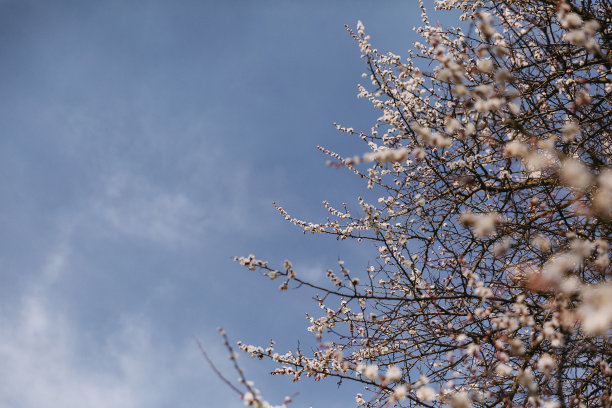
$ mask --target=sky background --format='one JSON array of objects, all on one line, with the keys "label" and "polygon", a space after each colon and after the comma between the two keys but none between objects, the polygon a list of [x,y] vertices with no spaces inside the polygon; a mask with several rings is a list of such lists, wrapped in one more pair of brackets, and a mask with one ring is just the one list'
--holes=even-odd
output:
[{"label": "sky background", "polygon": [[[343,28],[362,19],[377,48],[404,55],[417,38],[411,27],[419,24],[420,12],[416,2],[387,0],[137,1],[0,1],[0,407],[30,408],[53,407],[239,407],[244,405],[209,369],[193,341],[196,336],[231,380],[237,376],[229,368],[216,327],[224,327],[232,340],[264,345],[273,337],[282,352],[309,337],[304,312],[316,310],[309,291],[278,292],[276,284],[236,265],[232,257],[252,253],[277,265],[291,258],[298,274],[317,280],[342,257],[352,271],[364,269],[374,249],[306,234],[280,217],[271,202],[276,201],[296,217],[317,222],[327,217],[321,201],[356,206],[356,198],[366,186],[343,170],[330,168],[315,147],[320,144],[348,155],[363,152],[366,146],[335,130],[333,122],[368,130],[379,115],[366,101],[355,98],[364,67],[358,47]],[[282,396],[302,391],[292,406],[347,407],[355,404],[349,386],[337,391],[335,384],[292,383],[287,379],[268,376],[270,366],[241,355],[240,362],[270,402],[282,403]]]}]

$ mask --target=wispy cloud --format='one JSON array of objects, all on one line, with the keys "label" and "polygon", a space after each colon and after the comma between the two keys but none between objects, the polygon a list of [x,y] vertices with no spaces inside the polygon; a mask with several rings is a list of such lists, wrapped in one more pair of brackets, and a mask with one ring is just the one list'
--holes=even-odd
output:
[{"label": "wispy cloud", "polygon": [[20,408],[63,407],[115,408],[212,406],[237,407],[242,406],[229,391],[219,387],[220,381],[210,373],[192,340],[188,339],[174,343],[147,324],[146,320],[125,316],[116,331],[94,341],[80,331],[79,326],[46,297],[46,290],[37,290],[35,294],[26,294],[19,301],[18,314],[0,317],[0,379],[0,406]]},{"label": "wispy cloud", "polygon": [[307,281],[312,282],[321,282],[325,280],[326,274],[326,269],[319,263],[294,262],[294,268],[301,278]]},{"label": "wispy cloud", "polygon": [[204,218],[204,210],[183,193],[179,192],[170,192],[154,185],[146,179],[127,173],[116,173],[106,179],[100,196],[95,198],[91,206],[92,213],[103,225],[128,236],[166,244],[178,244],[188,242],[198,230],[198,223],[201,229]]}]

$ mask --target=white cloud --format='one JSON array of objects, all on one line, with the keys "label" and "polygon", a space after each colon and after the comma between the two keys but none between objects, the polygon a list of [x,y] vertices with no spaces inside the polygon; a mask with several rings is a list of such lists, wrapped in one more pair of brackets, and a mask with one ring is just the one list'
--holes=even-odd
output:
[{"label": "white cloud", "polygon": [[97,372],[86,373],[83,368],[77,367],[77,357],[71,354],[76,348],[73,328],[60,316],[49,313],[39,299],[29,297],[24,300],[19,315],[12,320],[3,317],[0,338],[0,359],[4,362],[0,368],[0,377],[4,378],[0,386],[0,405],[16,407],[76,407],[80,406],[97,407],[137,407],[137,397],[129,390],[129,385],[123,382],[121,378],[113,378],[109,373]]},{"label": "white cloud", "polygon": [[[10,311],[6,308],[0,319],[0,406],[18,408],[43,408],[47,407],[78,408],[126,408],[179,406],[184,407],[218,406],[223,407],[242,407],[238,398],[215,377],[200,354],[193,339],[178,339],[170,333],[160,333],[144,319],[127,314],[122,318],[117,330],[110,333],[87,334],[59,305],[52,302],[53,295],[49,279],[41,279],[40,283],[21,296],[16,295]],[[212,355],[225,355],[218,338],[204,339]],[[50,256],[48,268],[57,268],[58,257]]]},{"label": "white cloud", "polygon": [[[249,170],[237,168],[230,174],[220,175],[214,180],[203,178],[202,191],[184,192],[188,185],[174,191],[164,185],[156,185],[153,180],[129,172],[117,172],[103,179],[102,188],[86,202],[86,206],[77,211],[79,224],[89,226],[103,233],[119,233],[126,236],[163,245],[175,246],[197,242],[202,243],[202,236],[223,233],[238,233],[247,234],[265,226],[270,229],[268,217],[279,217],[271,202],[253,196]],[[75,214],[69,216],[74,219]]]},{"label": "white cloud", "polygon": [[314,264],[303,263],[299,262],[295,262],[294,268],[297,274],[303,279],[310,282],[321,282],[325,280],[326,274],[326,269],[322,265],[318,263]]},{"label": "white cloud", "polygon": [[92,204],[91,210],[107,228],[108,226],[123,234],[164,244],[179,244],[189,242],[193,236],[203,224],[203,210],[184,194],[166,191],[153,185],[145,179],[126,173],[117,173],[106,179],[101,196],[96,198]]}]

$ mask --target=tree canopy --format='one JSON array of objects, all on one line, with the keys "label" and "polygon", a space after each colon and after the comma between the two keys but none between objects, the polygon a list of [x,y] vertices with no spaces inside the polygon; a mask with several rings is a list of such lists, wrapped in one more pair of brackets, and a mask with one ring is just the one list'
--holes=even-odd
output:
[{"label": "tree canopy", "polygon": [[[422,42],[415,43],[407,58],[374,49],[361,21],[350,33],[358,43],[367,68],[358,96],[369,100],[382,114],[370,129],[359,130],[338,125],[338,130],[361,138],[369,151],[354,158],[320,148],[334,166],[347,168],[379,197],[373,203],[363,198],[337,208],[326,202],[329,219],[314,223],[295,218],[278,205],[281,216],[310,233],[335,235],[338,239],[374,243],[379,253],[363,271],[350,270],[350,259],[327,270],[328,285],[317,284],[301,278],[290,262],[274,267],[252,255],[236,259],[244,266],[280,283],[280,291],[298,286],[312,289],[323,312],[311,318],[309,330],[321,341],[318,349],[310,354],[302,350],[283,351],[239,343],[240,348],[254,357],[271,359],[279,365],[273,374],[360,382],[365,390],[356,396],[357,405],[372,407],[591,407],[612,405],[612,348],[609,329],[612,322],[612,270],[609,259],[612,236],[612,193],[611,76],[612,3],[606,1],[506,0],[502,1],[436,0],[436,8],[456,10],[462,17],[458,27],[444,27],[430,22],[422,1]],[[242,378],[242,397],[246,405],[270,407],[247,380]]]}]

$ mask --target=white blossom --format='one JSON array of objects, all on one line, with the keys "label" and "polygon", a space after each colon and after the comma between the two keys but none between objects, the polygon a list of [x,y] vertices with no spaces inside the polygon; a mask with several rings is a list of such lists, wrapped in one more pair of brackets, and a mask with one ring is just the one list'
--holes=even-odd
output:
[{"label": "white blossom", "polygon": [[541,371],[546,374],[550,374],[550,372],[556,368],[556,363],[554,359],[547,353],[543,353],[539,358],[536,365],[537,369]]},{"label": "white blossom", "polygon": [[583,301],[578,310],[578,312],[582,319],[582,328],[587,334],[595,336],[605,334],[612,323],[612,284],[608,283],[594,286],[587,286],[582,290],[581,294]]},{"label": "white blossom", "polygon": [[496,371],[500,376],[505,377],[509,376],[511,375],[513,371],[512,367],[506,364],[502,363],[498,363],[496,367]]},{"label": "white blossom", "polygon": [[477,66],[480,71],[484,73],[491,73],[493,70],[493,65],[490,59],[482,59],[477,61]]},{"label": "white blossom", "polygon": [[367,365],[364,370],[364,377],[370,380],[374,380],[378,378],[378,366],[376,365]]},{"label": "white blossom", "polygon": [[403,399],[406,398],[408,390],[406,386],[402,384],[402,385],[397,386],[394,388],[393,395],[392,395],[394,400],[398,401]]},{"label": "white blossom", "polygon": [[416,394],[417,398],[425,402],[430,402],[435,400],[436,398],[436,393],[433,388],[432,388],[428,386],[424,386],[417,389]]},{"label": "white blossom", "polygon": [[563,28],[577,28],[581,26],[583,22],[582,18],[577,14],[572,12],[573,13],[568,13],[563,16],[562,20],[562,24]]},{"label": "white blossom", "polygon": [[450,404],[452,408],[471,408],[472,406],[472,401],[468,394],[464,391],[456,393],[451,397],[450,402]]},{"label": "white blossom", "polygon": [[387,382],[392,381],[397,381],[401,379],[402,377],[402,372],[400,368],[396,366],[392,365],[387,368],[385,375],[385,379]]},{"label": "white blossom", "polygon": [[565,185],[581,190],[588,188],[592,180],[592,175],[586,167],[579,161],[575,159],[566,159],[563,163],[560,173],[561,180]]}]

